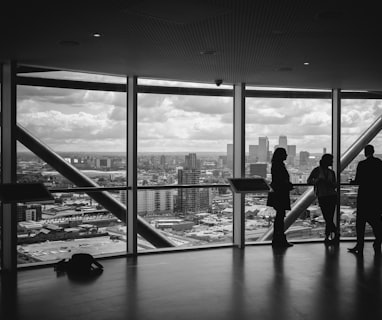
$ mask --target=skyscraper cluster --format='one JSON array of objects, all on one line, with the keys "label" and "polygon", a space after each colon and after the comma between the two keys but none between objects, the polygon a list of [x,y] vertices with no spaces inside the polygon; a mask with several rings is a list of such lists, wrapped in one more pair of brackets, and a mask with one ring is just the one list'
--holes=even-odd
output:
[{"label": "skyscraper cluster", "polygon": [[[267,163],[271,162],[272,152],[270,149],[269,141],[268,137],[264,136],[258,138],[258,145],[249,145],[248,163]],[[309,152],[305,151],[300,151],[300,159],[296,159],[297,155],[297,149],[296,145],[292,145],[288,144],[288,138],[284,135],[279,136],[278,144],[274,146],[274,150],[279,147],[286,149],[288,155],[287,162],[290,165],[295,165],[298,160],[300,161],[300,166],[308,163],[309,156]],[[227,144],[227,167],[232,169],[233,159],[233,144]],[[324,153],[327,151],[325,149]]]}]

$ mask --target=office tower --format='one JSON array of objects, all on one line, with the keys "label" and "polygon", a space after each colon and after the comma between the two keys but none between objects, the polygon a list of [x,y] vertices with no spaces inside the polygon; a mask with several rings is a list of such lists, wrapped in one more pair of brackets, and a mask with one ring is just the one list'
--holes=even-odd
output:
[{"label": "office tower", "polygon": [[185,164],[184,169],[200,169],[200,162],[197,158],[196,153],[190,153],[190,154],[185,156]]},{"label": "office tower", "polygon": [[213,197],[211,188],[201,188],[200,190],[199,188],[200,200],[200,210],[206,212],[211,208],[212,204],[212,197]]},{"label": "office tower", "polygon": [[250,163],[254,163],[258,161],[258,154],[259,146],[257,145],[249,145],[249,157],[248,162]]},{"label": "office tower", "polygon": [[288,145],[287,144],[287,136],[279,136],[279,143],[278,147],[284,148],[287,152]]},{"label": "office tower", "polygon": [[160,158],[160,165],[163,170],[166,166],[166,159],[165,155],[161,155]]},{"label": "office tower", "polygon": [[269,160],[268,156],[269,152],[269,141],[267,137],[259,137],[258,154],[258,162],[268,162]]},{"label": "office tower", "polygon": [[288,145],[287,148],[287,155],[288,153],[287,162],[288,164],[293,165],[295,163],[296,153],[296,145]]},{"label": "office tower", "polygon": [[228,168],[233,169],[233,144],[227,144],[227,166]]},{"label": "office tower", "polygon": [[308,165],[309,161],[309,156],[310,156],[309,152],[305,151],[301,151],[300,154],[300,166]]},{"label": "office tower", "polygon": [[[185,214],[189,214],[198,213],[200,210],[200,193],[198,188],[192,189],[179,189],[178,194],[178,209]],[[178,171],[178,184],[199,184],[200,174],[199,166],[199,162],[197,158],[195,153],[191,153],[185,156],[185,164],[184,168]]]},{"label": "office tower", "polygon": [[326,154],[327,152],[327,150],[325,146],[323,149],[323,154]]},{"label": "office tower", "polygon": [[253,164],[250,164],[250,176],[259,176],[265,178],[266,178],[267,174],[267,168],[268,164],[266,163],[257,163]]},{"label": "office tower", "polygon": [[140,190],[137,194],[137,210],[138,214],[151,216],[156,215],[171,213],[173,213],[174,206],[173,202],[174,198],[173,191],[171,190]]}]

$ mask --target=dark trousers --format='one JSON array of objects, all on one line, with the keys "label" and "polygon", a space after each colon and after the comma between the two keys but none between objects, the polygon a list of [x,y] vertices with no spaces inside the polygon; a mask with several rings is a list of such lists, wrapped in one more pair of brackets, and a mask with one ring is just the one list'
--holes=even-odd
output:
[{"label": "dark trousers", "polygon": [[332,232],[337,235],[337,230],[333,220],[337,201],[337,199],[336,195],[332,196],[319,197],[318,199],[319,203],[326,225],[325,230],[325,236],[328,237]]},{"label": "dark trousers", "polygon": [[277,211],[276,209],[276,214],[274,222],[274,226],[273,241],[275,243],[281,243],[286,241],[286,239],[284,233],[284,226],[285,210],[282,210],[278,209]]},{"label": "dark trousers", "polygon": [[382,238],[382,225],[381,218],[379,214],[365,214],[361,211],[357,209],[356,223],[357,243],[357,247],[362,250],[364,246],[364,239],[366,223],[368,223],[372,228],[375,237],[374,246],[379,247],[381,246]]}]

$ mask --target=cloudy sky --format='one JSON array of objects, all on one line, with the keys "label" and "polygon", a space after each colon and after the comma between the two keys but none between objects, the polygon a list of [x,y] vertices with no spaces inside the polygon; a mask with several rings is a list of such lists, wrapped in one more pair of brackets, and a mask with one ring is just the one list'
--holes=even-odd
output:
[{"label": "cloudy sky", "polygon": [[[37,137],[56,151],[124,152],[126,141],[126,95],[122,93],[18,86],[18,122]],[[218,152],[225,153],[227,144],[232,143],[233,133],[233,117],[232,98],[224,97],[211,97],[147,94],[138,94],[138,152]],[[278,135],[287,135],[289,144],[297,145],[297,151],[321,152],[325,146],[330,151],[331,119],[331,104],[330,100],[306,99],[275,99],[251,98],[246,100],[246,136],[247,152],[249,144],[258,144],[258,136],[268,136],[271,148],[278,143]],[[382,112],[382,100],[344,100],[342,108],[342,145],[344,151]],[[378,139],[374,141],[377,151],[382,146]],[[162,85],[169,82],[161,82]]]}]

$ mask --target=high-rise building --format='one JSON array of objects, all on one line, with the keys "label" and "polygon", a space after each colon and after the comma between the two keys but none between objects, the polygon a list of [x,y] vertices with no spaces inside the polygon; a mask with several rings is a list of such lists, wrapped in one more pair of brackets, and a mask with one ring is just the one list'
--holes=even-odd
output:
[{"label": "high-rise building", "polygon": [[190,154],[185,156],[185,164],[184,169],[200,169],[200,162],[197,158],[196,153],[190,153]]},{"label": "high-rise building", "polygon": [[310,156],[309,152],[305,151],[301,151],[300,154],[300,166],[308,165],[309,161],[309,156]]},{"label": "high-rise building", "polygon": [[256,163],[254,164],[250,164],[250,176],[259,176],[265,178],[267,177],[267,168],[268,164],[266,163]]},{"label": "high-rise building", "polygon": [[288,145],[286,151],[287,149],[288,156],[295,157],[296,155],[296,145]]},{"label": "high-rise building", "polygon": [[288,147],[287,140],[287,136],[281,135],[283,136],[279,136],[279,142],[278,147],[283,148],[284,148],[286,151]]},{"label": "high-rise building", "polygon": [[139,190],[137,196],[137,208],[138,214],[153,215],[168,213],[173,213],[174,206],[173,199],[173,190]]},{"label": "high-rise building", "polygon": [[249,155],[248,162],[250,163],[254,163],[258,161],[258,156],[259,146],[257,145],[249,145]]},{"label": "high-rise building", "polygon": [[[138,214],[143,215],[158,215],[168,213],[173,213],[174,209],[174,195],[172,190],[159,190],[145,189],[143,190],[139,190],[137,194],[137,210]],[[120,198],[121,202],[127,205],[127,190],[120,190]]]},{"label": "high-rise building", "polygon": [[[188,188],[186,189],[179,189],[178,194],[178,209],[185,214],[191,214],[200,212],[200,193],[198,188],[194,188],[190,189]],[[178,170],[178,184],[199,184],[200,176],[199,162],[197,158],[195,153],[191,153],[185,156],[185,165],[183,169]]]},{"label": "high-rise building", "polygon": [[233,169],[233,144],[227,144],[227,166],[228,168]]},{"label": "high-rise building", "polygon": [[287,163],[291,165],[294,165],[296,156],[296,145],[288,145],[287,148],[287,152],[288,156],[287,159]]},{"label": "high-rise building", "polygon": [[163,170],[165,168],[167,163],[166,162],[166,157],[165,155],[161,155],[160,158],[160,165]]},{"label": "high-rise building", "polygon": [[268,137],[259,137],[258,154],[258,162],[268,162],[269,160],[269,142]]}]

